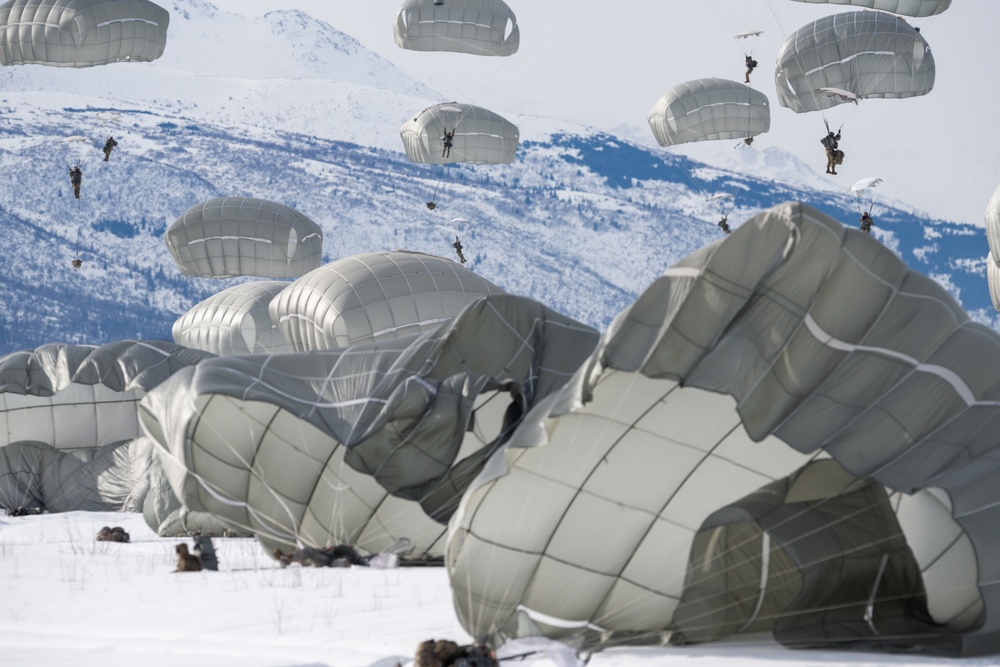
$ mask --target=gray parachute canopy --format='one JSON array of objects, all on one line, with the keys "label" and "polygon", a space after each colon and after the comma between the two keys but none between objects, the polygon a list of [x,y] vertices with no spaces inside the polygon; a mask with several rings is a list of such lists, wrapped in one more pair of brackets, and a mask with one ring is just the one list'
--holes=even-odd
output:
[{"label": "gray parachute canopy", "polygon": [[821,89],[836,89],[853,95],[860,99],[876,98],[899,99],[928,94],[934,86],[935,64],[930,48],[921,33],[902,19],[886,12],[841,12],[827,16],[804,26],[788,37],[779,51],[775,69],[775,83],[780,104],[798,113],[827,109],[850,100],[850,96],[825,94]]},{"label": "gray parachute canopy", "polygon": [[926,17],[942,13],[950,7],[952,0],[793,0],[799,2],[813,4],[823,4],[844,5],[867,8],[915,17]]},{"label": "gray parachute canopy", "polygon": [[1000,311],[1000,265],[998,265],[992,251],[989,251],[987,261],[987,278],[989,291],[992,303],[997,311]]},{"label": "gray parachute canopy", "polygon": [[[519,141],[519,129],[505,118],[489,110],[469,104],[450,102],[435,105],[422,110],[417,116],[402,125],[400,132],[407,155],[411,161],[420,163],[445,164],[460,162],[476,164],[507,164],[513,162]],[[443,155],[445,133],[453,133],[452,147],[448,156]]]},{"label": "gray parachute canopy", "polygon": [[185,275],[193,277],[226,278],[237,276],[253,276],[276,279],[298,277],[319,266],[322,260],[323,231],[317,224],[304,215],[284,205],[257,198],[227,197],[208,200],[189,209],[168,228],[164,239],[174,259]]},{"label": "gray parachute canopy", "polygon": [[432,332],[337,350],[287,355],[223,357],[180,373],[146,396],[141,405],[143,429],[159,444],[165,473],[185,509],[212,513],[226,523],[255,532],[269,549],[350,543],[368,551],[382,551],[401,539],[409,541],[412,556],[443,554],[445,523],[487,456],[505,439],[524,413],[545,396],[560,388],[596,346],[597,332],[526,298],[503,295],[480,298]]},{"label": "gray parachute canopy", "polygon": [[678,84],[666,92],[654,105],[648,115],[649,124],[659,144],[665,146],[699,141],[740,138],[749,138],[768,131],[770,126],[769,102],[766,95],[743,84],[733,81],[715,78],[705,78]]},{"label": "gray parachute canopy", "polygon": [[406,0],[397,15],[394,26],[395,43],[402,48],[417,51],[432,51],[455,52],[488,56],[510,56],[518,50],[520,34],[515,15],[503,0]]},{"label": "gray parachute canopy", "polygon": [[165,49],[169,17],[168,11],[148,0],[10,0],[0,6],[0,62],[4,65],[37,64],[52,66],[81,68],[130,61],[151,61],[160,57]]},{"label": "gray parachute canopy", "polygon": [[376,342],[435,329],[455,316],[470,303],[483,296],[505,294],[502,289],[455,262],[435,256],[405,251],[394,251],[385,253],[371,253],[340,259],[317,269],[294,282],[274,298],[269,307],[270,317],[279,327],[284,338],[294,351],[335,349],[365,342]]},{"label": "gray parachute canopy", "polygon": [[259,281],[236,285],[220,292],[197,304],[175,322],[172,329],[172,336],[177,344],[223,356],[236,354],[279,353],[292,351],[269,314],[269,305],[277,294],[291,284],[280,281]]},{"label": "gray parachute canopy", "polygon": [[178,370],[213,355],[161,342],[122,341],[97,347],[53,344],[0,357],[0,507],[18,507],[29,501],[51,511],[88,510],[119,510],[150,464],[131,443],[140,433],[137,412],[138,401],[150,390]]},{"label": "gray parachute canopy", "polygon": [[986,208],[984,216],[987,240],[991,253],[994,258],[1000,258],[1000,186],[998,186],[994,192]]},{"label": "gray parachute canopy", "polygon": [[470,635],[497,643],[507,636],[538,633],[592,647],[629,643],[707,641],[740,632],[769,632],[786,645],[917,651],[959,655],[1000,654],[1000,442],[1000,335],[971,321],[940,285],[905,266],[887,247],[802,204],[785,204],[760,214],[727,236],[678,262],[616,319],[591,358],[562,390],[539,404],[469,488],[451,522],[446,557],[457,614]]}]

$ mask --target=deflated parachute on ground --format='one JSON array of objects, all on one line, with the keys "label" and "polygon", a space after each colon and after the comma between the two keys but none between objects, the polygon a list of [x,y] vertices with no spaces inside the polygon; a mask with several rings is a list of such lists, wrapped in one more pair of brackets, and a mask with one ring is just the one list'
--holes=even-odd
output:
[{"label": "deflated parachute on ground", "polygon": [[443,554],[444,525],[469,482],[530,406],[561,387],[594,348],[598,333],[529,299],[503,295],[479,298],[452,320],[425,334],[309,354],[227,357],[210,360],[178,374],[145,397],[141,407],[143,428],[162,447],[164,471],[185,508],[214,514],[225,522],[255,532],[268,548],[288,551],[302,545],[320,547],[347,542],[371,552],[385,550],[401,539],[409,540],[412,556]]},{"label": "deflated parachute on ground", "polygon": [[165,49],[169,15],[167,11],[149,0],[11,0],[0,6],[0,62],[4,65],[37,64],[60,67],[88,67],[126,61],[151,61],[160,57]]},{"label": "deflated parachute on ground", "polygon": [[622,643],[701,642],[741,632],[769,632],[786,645],[900,650],[969,655],[1000,653],[1000,447],[1000,336],[973,322],[934,280],[906,268],[888,248],[802,204],[785,204],[758,215],[722,240],[700,250],[673,266],[612,324],[595,353],[570,383],[536,408],[468,490],[451,522],[446,558],[458,615],[470,635],[500,643],[505,637],[536,633],[595,648]]},{"label": "deflated parachute on ground", "polygon": [[455,52],[488,56],[508,56],[515,53],[519,46],[519,30],[514,12],[501,0],[449,0],[442,2],[435,0],[406,0],[397,15],[394,27],[395,43],[402,48],[417,51],[434,51]]},{"label": "deflated parachute on ground", "polygon": [[[928,94],[934,86],[935,64],[930,48],[921,34],[900,17],[880,12],[843,12],[824,17],[799,29],[786,40],[778,53],[775,72],[775,83],[780,104],[798,113],[827,109],[851,100],[850,94],[860,99],[875,98],[900,99]],[[827,95],[822,89],[844,91],[850,95]]]},{"label": "deflated parachute on ground", "polygon": [[284,338],[295,351],[336,349],[364,342],[376,342],[435,329],[455,316],[471,302],[483,296],[504,294],[503,290],[459,264],[436,256],[404,251],[370,253],[341,259],[314,270],[293,283],[274,298],[270,305],[270,317],[280,328]]},{"label": "deflated parachute on ground", "polygon": [[172,255],[184,274],[193,277],[226,278],[237,276],[254,276],[274,279],[298,277],[321,265],[323,234],[321,228],[309,218],[284,205],[258,198],[228,197],[212,199],[192,207],[173,223],[166,232],[165,239]]},{"label": "deflated parachute on ground", "polygon": [[844,5],[867,8],[915,17],[926,17],[942,13],[950,7],[952,0],[793,0],[799,2],[813,4],[823,4]]},{"label": "deflated parachute on ground", "polygon": [[741,138],[745,139],[768,131],[770,124],[769,102],[765,94],[738,82],[715,78],[705,78],[681,83],[668,90],[656,103],[648,114],[648,120],[654,135],[661,147],[699,141]]},{"label": "deflated parachute on ground", "polygon": [[[507,164],[513,162],[519,141],[519,129],[505,118],[489,110],[469,104],[450,102],[435,105],[422,110],[417,116],[402,125],[400,132],[407,155],[411,161],[420,163],[447,164],[458,162],[477,164]],[[446,133],[453,133],[452,146],[448,155],[444,155],[444,138]]]},{"label": "deflated parachute on ground", "polygon": [[279,353],[291,351],[277,326],[271,319],[268,308],[271,302],[280,291],[288,287],[290,283],[279,281],[260,281],[237,285],[218,293],[194,306],[174,323],[171,334],[177,344],[223,356],[238,354]]},{"label": "deflated parachute on ground", "polygon": [[161,342],[122,341],[97,347],[55,344],[7,355],[0,360],[0,507],[24,507],[27,501],[50,511],[122,509],[122,504],[149,464],[129,444],[140,434],[136,406],[145,393],[182,367],[190,366],[211,355]]}]

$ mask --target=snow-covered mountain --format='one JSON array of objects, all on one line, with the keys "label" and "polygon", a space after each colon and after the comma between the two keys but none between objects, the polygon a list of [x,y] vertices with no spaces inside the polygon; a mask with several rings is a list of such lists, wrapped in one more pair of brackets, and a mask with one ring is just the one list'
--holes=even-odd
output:
[{"label": "snow-covered mountain", "polygon": [[[325,229],[325,261],[357,253],[402,248],[450,256],[453,236],[460,233],[473,269],[513,293],[527,295],[594,326],[603,327],[667,266],[720,235],[716,223],[723,210],[710,196],[720,191],[735,195],[730,222],[737,225],[761,209],[793,198],[810,204],[854,226],[858,205],[846,192],[832,189],[809,167],[776,149],[729,151],[710,165],[655,147],[633,127],[611,134],[552,119],[507,115],[521,128],[521,145],[513,165],[437,167],[410,163],[399,139],[399,125],[441,96],[331,26],[297,11],[277,11],[255,20],[223,12],[203,0],[164,2],[172,17],[166,55],[156,62],[76,70],[26,66],[0,69],[0,253],[0,353],[50,342],[98,343],[125,338],[168,338],[172,322],[191,305],[236,282],[187,279],[178,271],[162,239],[166,227],[189,207],[212,196],[239,195],[273,199],[305,213]],[[875,209],[876,236],[912,266],[941,282],[977,320],[997,327],[985,280],[987,246],[980,228],[927,218],[901,203],[879,201]],[[74,201],[66,169],[79,161],[84,171],[83,198]],[[109,162],[104,164],[99,148],[110,133],[121,143]],[[69,266],[75,256],[84,260],[79,272]]]}]

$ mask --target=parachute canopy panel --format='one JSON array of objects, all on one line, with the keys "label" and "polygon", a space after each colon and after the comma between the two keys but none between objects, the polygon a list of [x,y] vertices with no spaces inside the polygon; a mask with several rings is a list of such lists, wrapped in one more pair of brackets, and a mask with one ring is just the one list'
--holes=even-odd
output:
[{"label": "parachute canopy panel", "polygon": [[119,62],[156,60],[164,53],[170,17],[168,11],[148,0],[10,0],[0,6],[0,62],[4,65],[38,64],[50,66],[83,68]]},{"label": "parachute canopy panel", "polygon": [[236,285],[210,297],[196,305],[174,322],[172,330],[173,339],[177,344],[223,356],[240,354],[279,353],[291,351],[276,325],[271,320],[268,307],[273,298],[291,283],[279,281],[260,281]]},{"label": "parachute canopy panel", "polygon": [[692,142],[725,139],[745,139],[768,131],[770,124],[769,100],[765,94],[738,82],[715,78],[705,78],[678,84],[666,92],[656,103],[648,114],[648,120],[654,135],[661,147]]},{"label": "parachute canopy panel", "polygon": [[359,255],[341,259],[316,269],[290,285],[271,302],[269,314],[293,349],[299,351],[338,349],[363,342],[375,342],[423,332],[436,328],[456,315],[470,303],[484,296],[504,294],[503,290],[459,264],[436,256],[403,251]]},{"label": "parachute canopy panel", "polygon": [[455,52],[487,56],[510,56],[518,50],[520,36],[515,15],[508,5],[501,0],[406,0],[397,15],[394,27],[395,43],[403,49],[418,51]]},{"label": "parachute canopy panel", "polygon": [[[447,164],[458,162],[477,164],[508,164],[513,161],[519,142],[519,128],[505,118],[489,110],[469,104],[450,102],[435,105],[425,109],[402,126],[400,132],[407,155],[411,161],[420,163]],[[445,133],[452,133],[450,153],[445,151]]]},{"label": "parachute canopy panel", "polygon": [[797,2],[812,4],[822,4],[843,5],[877,10],[919,18],[940,14],[950,7],[952,0],[793,0]]},{"label": "parachute canopy panel", "polygon": [[299,277],[321,265],[323,234],[322,229],[308,217],[284,205],[258,198],[228,197],[208,200],[191,208],[172,224],[166,233],[165,240],[176,262],[184,274],[191,277],[226,278],[237,276],[253,276],[276,279]]},{"label": "parachute canopy panel", "polygon": [[[798,113],[822,110],[850,101],[869,98],[901,99],[928,94],[933,89],[935,78],[935,63],[929,46],[920,33],[903,19],[886,12],[841,12],[824,17],[799,29],[786,40],[778,53],[775,74],[779,103]],[[823,91],[833,88],[846,94],[830,95]]]},{"label": "parachute canopy panel", "polygon": [[987,277],[990,296],[995,309],[1000,312],[1000,265],[997,264],[996,258],[991,251],[988,255],[987,264]]}]

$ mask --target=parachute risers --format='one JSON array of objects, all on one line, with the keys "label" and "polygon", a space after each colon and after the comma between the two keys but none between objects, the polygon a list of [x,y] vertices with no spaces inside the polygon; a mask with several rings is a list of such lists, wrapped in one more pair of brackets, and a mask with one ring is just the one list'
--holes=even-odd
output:
[{"label": "parachute risers", "polygon": [[140,61],[148,62],[158,58],[164,53],[170,17],[168,11],[148,0],[118,0],[113,2],[89,0],[10,0],[0,6],[0,65],[37,64],[56,67],[83,68],[119,62]]}]

